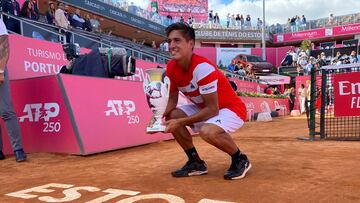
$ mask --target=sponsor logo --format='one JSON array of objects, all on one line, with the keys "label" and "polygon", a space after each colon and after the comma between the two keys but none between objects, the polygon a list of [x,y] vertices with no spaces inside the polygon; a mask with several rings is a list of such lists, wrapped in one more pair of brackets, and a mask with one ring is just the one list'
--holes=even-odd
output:
[{"label": "sponsor logo", "polygon": [[215,88],[217,86],[214,85],[213,85],[206,87],[202,88],[202,91],[208,91]]},{"label": "sponsor logo", "polygon": [[140,122],[140,118],[136,113],[135,115],[136,107],[135,102],[130,100],[108,100],[107,103],[107,110],[103,112],[105,112],[105,116],[108,117],[113,117],[111,116],[119,117],[123,117],[125,116],[128,120],[128,124],[139,124]]},{"label": "sponsor logo", "polygon": [[47,122],[51,119],[49,118],[54,118],[58,116],[60,111],[60,108],[58,103],[43,103],[45,104],[40,103],[37,103],[33,104],[26,104],[23,110],[25,114],[19,118],[20,122],[24,122],[26,119],[30,122],[39,122],[41,119]]},{"label": "sponsor logo", "polygon": [[42,103],[26,104],[23,110],[24,115],[20,117],[19,118],[19,122],[22,123],[26,121],[33,123],[37,123],[42,122],[43,125],[42,132],[47,133],[55,132],[59,132],[61,129],[61,125],[60,120],[55,120],[55,118],[59,116],[60,111],[60,107],[58,103],[52,102],[50,103]]}]

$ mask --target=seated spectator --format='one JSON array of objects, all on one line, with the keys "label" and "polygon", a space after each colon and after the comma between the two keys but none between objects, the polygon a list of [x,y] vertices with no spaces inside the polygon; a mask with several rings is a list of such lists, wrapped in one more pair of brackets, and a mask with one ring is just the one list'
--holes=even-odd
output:
[{"label": "seated spectator", "polygon": [[[15,0],[2,0],[1,3],[2,8],[2,12],[16,16],[20,16],[20,7],[19,3]],[[20,22],[17,20],[13,18],[10,18],[6,16],[4,16],[3,19],[7,29],[19,34],[20,34]]]},{"label": "seated spectator", "polygon": [[55,6],[53,2],[51,2],[49,3],[48,12],[47,10],[45,15],[46,17],[47,23],[52,25],[55,24]]},{"label": "seated spectator", "polygon": [[86,14],[86,16],[84,20],[85,20],[83,27],[84,30],[91,32],[92,30],[92,26],[90,20],[90,15],[88,14]]},{"label": "seated spectator", "polygon": [[96,32],[99,32],[100,30],[100,24],[99,20],[98,20],[96,15],[95,14],[91,20],[90,18],[90,22],[92,26],[92,30]]},{"label": "seated spectator", "polygon": [[31,1],[25,1],[21,9],[20,16],[26,18],[33,20],[36,20],[37,17],[34,10],[33,5]]},{"label": "seated spectator", "polygon": [[76,9],[75,12],[72,17],[70,23],[73,27],[80,29],[83,29],[85,21],[81,16],[80,14],[80,10],[78,9]]},{"label": "seated spectator", "polygon": [[237,72],[237,74],[239,74],[241,76],[246,76],[246,70],[245,72],[244,68],[242,64],[240,64],[240,68]]},{"label": "seated spectator", "polygon": [[356,51],[352,51],[350,55],[350,63],[357,63],[358,61],[356,53]]},{"label": "seated spectator", "polygon": [[281,63],[281,66],[289,66],[293,64],[293,58],[291,54],[290,55],[290,51],[288,52],[287,53],[287,54]]}]

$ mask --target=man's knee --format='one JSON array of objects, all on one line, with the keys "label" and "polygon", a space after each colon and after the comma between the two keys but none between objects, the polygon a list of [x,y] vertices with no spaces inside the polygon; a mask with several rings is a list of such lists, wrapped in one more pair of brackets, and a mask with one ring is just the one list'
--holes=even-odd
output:
[{"label": "man's knee", "polygon": [[186,117],[188,116],[181,110],[177,108],[174,109],[166,116],[166,120],[181,118]]},{"label": "man's knee", "polygon": [[218,129],[217,131],[216,126],[208,124],[203,125],[200,129],[199,132],[200,137],[205,140],[212,140],[216,139],[216,138],[219,134]]}]

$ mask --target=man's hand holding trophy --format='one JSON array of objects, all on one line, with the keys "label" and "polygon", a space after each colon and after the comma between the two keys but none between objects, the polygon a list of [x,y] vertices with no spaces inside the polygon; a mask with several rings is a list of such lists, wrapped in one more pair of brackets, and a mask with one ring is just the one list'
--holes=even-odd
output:
[{"label": "man's hand holding trophy", "polygon": [[163,115],[166,109],[169,97],[170,87],[170,81],[168,77],[164,76],[165,69],[158,68],[149,69],[144,71],[147,75],[144,80],[143,86],[149,106],[153,114],[152,122],[150,120],[150,125],[147,127],[146,132],[149,133],[164,132],[166,128],[163,121]]}]

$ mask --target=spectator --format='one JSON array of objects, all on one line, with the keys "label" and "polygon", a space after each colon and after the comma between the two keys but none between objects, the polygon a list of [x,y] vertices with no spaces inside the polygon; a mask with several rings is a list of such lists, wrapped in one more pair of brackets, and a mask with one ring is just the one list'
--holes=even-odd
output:
[{"label": "spectator", "polygon": [[358,61],[356,53],[356,51],[352,51],[350,55],[350,63],[357,63]]},{"label": "spectator", "polygon": [[180,23],[184,23],[185,21],[184,22],[184,17],[182,16],[180,16],[180,20],[179,21]]},{"label": "spectator", "polygon": [[281,63],[281,66],[289,66],[293,64],[293,58],[291,54],[291,51],[288,51],[285,57]]},{"label": "spectator", "polygon": [[48,12],[47,10],[45,15],[46,17],[47,23],[52,25],[55,24],[55,6],[53,2],[51,2],[49,3]]},{"label": "spectator", "polygon": [[92,30],[96,32],[99,32],[100,30],[100,24],[99,19],[98,21],[96,14],[95,16],[94,14],[92,19],[90,19],[90,22],[92,26]]},{"label": "spectator", "polygon": [[213,21],[213,12],[211,9],[208,16],[208,22],[211,24]]},{"label": "spectator", "polygon": [[260,18],[257,18],[257,29],[260,30],[262,29],[262,22]]},{"label": "spectator", "polygon": [[75,12],[75,14],[73,14],[71,19],[73,19],[69,22],[71,22],[70,24],[74,27],[79,29],[83,29],[85,21],[81,16],[80,14],[80,10],[78,9],[76,9]]},{"label": "spectator", "polygon": [[84,20],[85,20],[83,27],[83,29],[87,31],[92,32],[92,27],[90,19],[90,15],[88,14],[86,14],[86,16]]},{"label": "spectator", "polygon": [[152,41],[152,48],[155,49],[157,48],[156,42],[154,41]]},{"label": "spectator", "polygon": [[288,95],[289,101],[290,106],[289,104],[290,109],[290,113],[294,108],[296,95],[295,93],[295,90],[292,86],[289,91],[289,97]]},{"label": "spectator", "polygon": [[303,31],[306,27],[306,22],[307,24],[306,18],[303,14],[301,20],[301,24]]},{"label": "spectator", "polygon": [[220,24],[220,20],[218,14],[219,13],[215,13],[214,18],[214,24]]},{"label": "spectator", "polygon": [[59,2],[58,4],[58,8],[55,12],[55,24],[60,27],[67,29],[70,27],[70,24],[65,14],[64,9],[65,7],[63,3]]},{"label": "spectator", "polygon": [[334,25],[335,23],[334,19],[334,15],[331,13],[329,16],[328,21],[328,25]]},{"label": "spectator", "polygon": [[33,7],[35,15],[35,20],[38,20],[40,16],[38,5],[38,4],[37,0],[32,0]]},{"label": "spectator", "polygon": [[34,10],[33,5],[31,1],[25,1],[21,9],[20,16],[21,14],[21,17],[27,18],[32,20],[36,20],[37,17]]},{"label": "spectator", "polygon": [[251,27],[251,18],[249,14],[248,14],[245,20],[245,23],[246,29],[250,29]]},{"label": "spectator", "polygon": [[173,20],[171,15],[169,14],[166,16],[167,20],[167,25],[168,25],[172,24],[172,20]]},{"label": "spectator", "polygon": [[237,14],[235,19],[236,23],[236,27],[240,29],[241,27],[240,15],[238,14]]},{"label": "spectator", "polygon": [[[13,109],[12,103],[10,95],[10,91],[8,73],[6,66],[9,56],[9,49],[8,34],[5,26],[2,19],[0,19],[0,48],[1,52],[0,59],[0,114],[2,118],[5,123],[6,130],[11,142],[13,150],[14,150],[15,158],[17,162],[21,162],[26,160],[26,155],[22,147],[22,142],[21,133],[17,117]],[[6,159],[2,151],[3,148],[2,137],[0,133],[0,160]]]},{"label": "spectator", "polygon": [[188,23],[192,28],[193,21],[193,17],[190,15],[188,18]]},{"label": "spectator", "polygon": [[227,16],[227,28],[229,28],[231,19],[230,13],[228,13]]},{"label": "spectator", "polygon": [[305,108],[306,92],[307,92],[305,88],[305,85],[303,84],[301,84],[300,89],[299,87],[298,91],[300,106],[300,113],[302,113],[300,114],[305,113]]},{"label": "spectator", "polygon": [[[16,16],[20,16],[20,6],[17,0],[3,0],[1,1],[2,7],[2,12]],[[4,19],[3,19],[7,29],[19,34],[20,34],[20,25],[19,21],[13,18],[10,18],[6,16],[4,16]]]},{"label": "spectator", "polygon": [[164,43],[164,51],[168,52],[169,50],[169,44],[166,40]]}]

